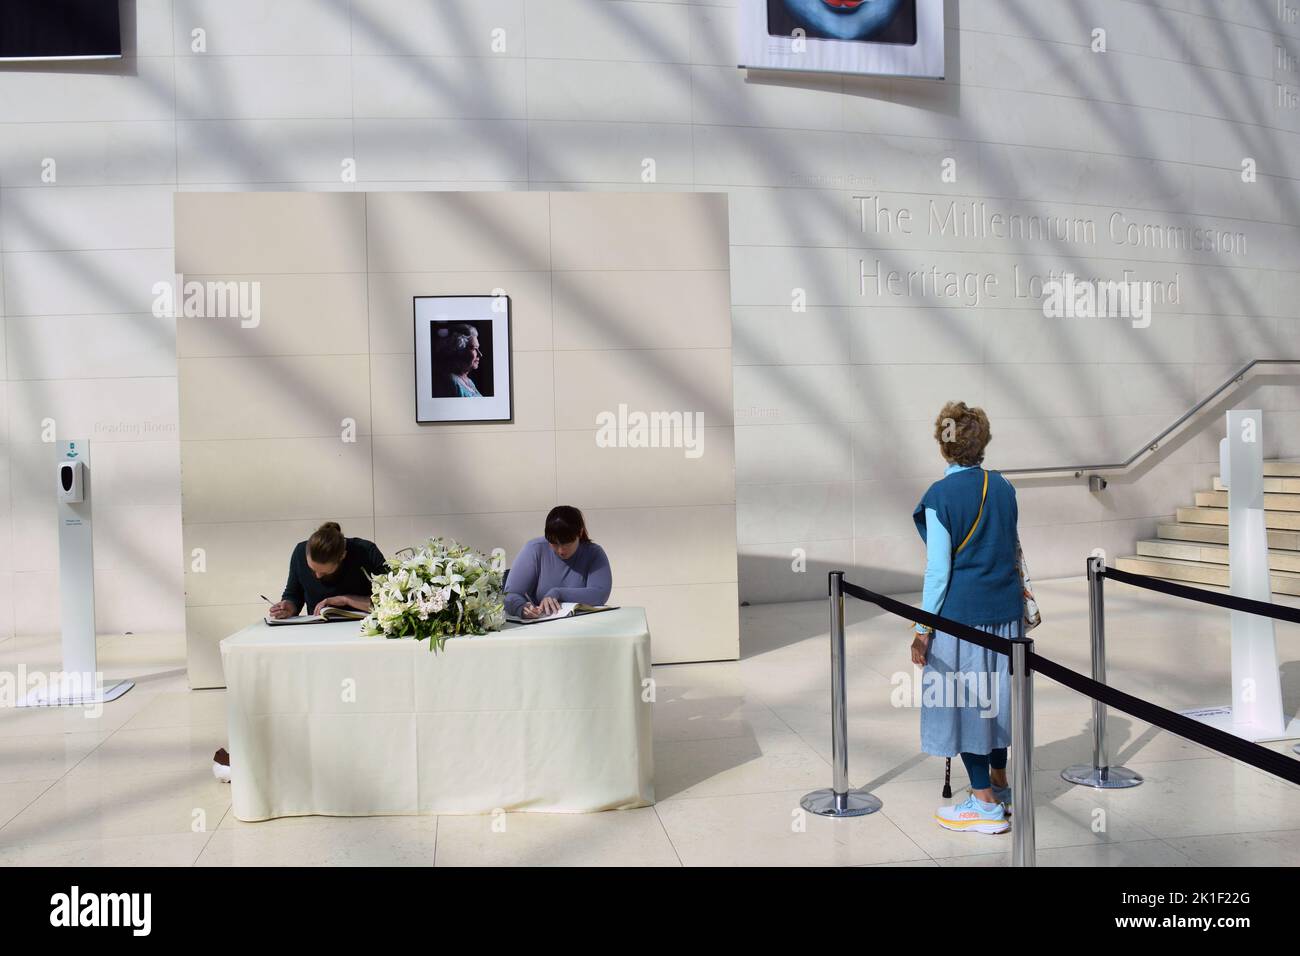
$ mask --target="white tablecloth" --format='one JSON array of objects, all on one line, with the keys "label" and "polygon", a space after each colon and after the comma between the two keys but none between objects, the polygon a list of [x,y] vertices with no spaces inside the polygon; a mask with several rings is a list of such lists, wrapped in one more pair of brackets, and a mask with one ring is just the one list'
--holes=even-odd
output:
[{"label": "white tablecloth", "polygon": [[487,636],[449,639],[443,652],[432,654],[424,641],[363,637],[356,621],[274,628],[259,622],[220,642],[227,688],[233,810],[238,820],[255,821],[279,816],[468,813],[507,811],[588,812],[653,804],[651,705],[641,682],[650,677],[650,640],[643,608],[626,608],[587,616],[507,629]]}]

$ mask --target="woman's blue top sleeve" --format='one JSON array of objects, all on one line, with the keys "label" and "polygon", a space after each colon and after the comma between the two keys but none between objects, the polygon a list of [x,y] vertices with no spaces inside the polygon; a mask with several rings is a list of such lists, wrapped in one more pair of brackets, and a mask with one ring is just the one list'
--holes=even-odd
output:
[{"label": "woman's blue top sleeve", "polygon": [[952,566],[952,544],[950,534],[940,521],[934,508],[925,508],[927,560],[921,609],[937,615],[943,603],[949,584]]}]

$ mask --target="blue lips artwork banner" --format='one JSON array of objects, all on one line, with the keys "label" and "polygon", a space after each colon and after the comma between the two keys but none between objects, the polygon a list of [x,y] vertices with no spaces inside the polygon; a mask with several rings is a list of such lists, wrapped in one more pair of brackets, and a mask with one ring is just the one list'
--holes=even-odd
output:
[{"label": "blue lips artwork banner", "polygon": [[944,78],[944,37],[943,0],[739,0],[740,68]]}]

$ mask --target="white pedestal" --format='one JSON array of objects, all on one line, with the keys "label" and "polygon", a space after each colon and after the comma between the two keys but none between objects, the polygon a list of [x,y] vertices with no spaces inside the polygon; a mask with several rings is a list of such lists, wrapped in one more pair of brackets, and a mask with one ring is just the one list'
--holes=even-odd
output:
[{"label": "white pedestal", "polygon": [[[115,700],[134,686],[131,681],[117,681],[101,684],[102,678],[98,671],[95,620],[93,538],[91,515],[92,485],[89,442],[83,439],[62,440],[56,444],[57,458],[52,474],[58,523],[62,671],[45,677],[41,686],[30,691],[17,706],[92,706]],[[71,501],[59,482],[58,466],[66,463],[80,463],[81,483]]]},{"label": "white pedestal", "polygon": [[[1183,715],[1191,717],[1205,724],[1254,742],[1262,742],[1300,738],[1300,718],[1291,718],[1282,728],[1280,732],[1275,728],[1247,723],[1238,723],[1233,721],[1233,708],[1228,705],[1180,711]],[[1300,745],[1294,749],[1300,754]]]},{"label": "white pedestal", "polygon": [[51,706],[92,706],[113,701],[122,696],[134,686],[134,682],[125,680],[103,685],[102,688],[42,688],[31,691],[17,706],[26,707]]},{"label": "white pedestal", "polygon": [[[1271,603],[1272,599],[1264,505],[1262,411],[1257,409],[1227,411],[1227,434],[1220,444],[1220,477],[1229,489],[1229,557],[1231,592],[1236,597]],[[1275,622],[1271,617],[1231,610],[1231,704],[1182,711],[1186,715],[1250,741],[1280,740],[1300,737],[1300,720],[1284,712],[1275,638]]]}]

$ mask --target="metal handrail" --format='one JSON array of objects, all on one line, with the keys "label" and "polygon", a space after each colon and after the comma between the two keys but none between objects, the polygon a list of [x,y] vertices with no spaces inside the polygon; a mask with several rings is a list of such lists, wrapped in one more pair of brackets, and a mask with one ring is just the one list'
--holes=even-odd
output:
[{"label": "metal handrail", "polygon": [[999,473],[1006,475],[1045,475],[1055,473],[1073,472],[1073,477],[1080,477],[1086,472],[1096,473],[1122,471],[1127,469],[1144,456],[1158,449],[1163,441],[1225,392],[1240,383],[1257,365],[1300,365],[1300,359],[1270,359],[1260,358],[1251,361],[1239,369],[1207,396],[1199,401],[1141,448],[1122,462],[1084,465],[1053,466],[1038,468],[999,469]]}]

